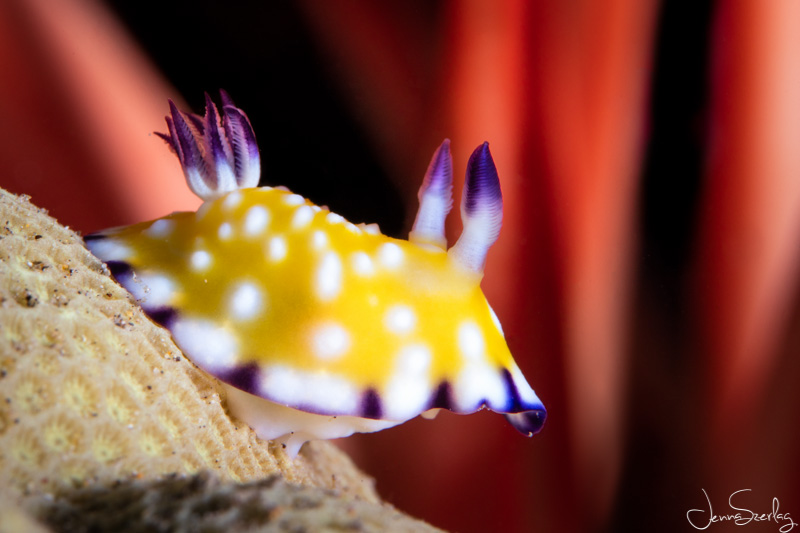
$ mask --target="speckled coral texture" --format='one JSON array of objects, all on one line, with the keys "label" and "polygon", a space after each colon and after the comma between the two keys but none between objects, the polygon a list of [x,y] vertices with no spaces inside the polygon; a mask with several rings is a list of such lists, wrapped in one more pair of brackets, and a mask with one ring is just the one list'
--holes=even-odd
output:
[{"label": "speckled coral texture", "polygon": [[[59,531],[89,532],[96,531],[166,533],[176,531],[216,533],[246,532],[422,532],[431,533],[439,531],[393,510],[366,501],[338,499],[331,491],[314,487],[305,487],[289,484],[276,476],[242,484],[224,484],[203,474],[186,478],[167,478],[149,482],[124,482],[114,491],[82,489],[56,501],[42,503],[38,513],[44,522]],[[105,512],[108,508],[115,509],[114,513]]]},{"label": "speckled coral texture", "polygon": [[28,201],[0,189],[0,499],[18,501],[56,495],[78,488],[112,486],[126,480],[157,480],[168,474],[183,476],[204,472],[223,482],[246,482],[279,473],[287,482],[332,490],[343,497],[378,502],[372,481],[355,468],[346,456],[326,442],[308,443],[294,462],[279,447],[260,440],[249,427],[229,417],[224,408],[224,391],[217,381],[203,373],[182,355],[165,330],[150,322],[128,294],[110,278],[104,265],[86,250],[80,237]]}]

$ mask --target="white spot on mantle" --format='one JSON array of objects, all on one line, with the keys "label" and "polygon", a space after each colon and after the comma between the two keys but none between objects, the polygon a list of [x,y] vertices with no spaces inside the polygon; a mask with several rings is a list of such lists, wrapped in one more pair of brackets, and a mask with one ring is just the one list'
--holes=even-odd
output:
[{"label": "white spot on mantle", "polygon": [[288,250],[286,240],[282,237],[276,236],[271,238],[269,242],[269,257],[272,261],[277,262],[281,261],[286,257]]},{"label": "white spot on mantle", "polygon": [[312,247],[317,250],[321,250],[327,246],[328,242],[328,236],[324,231],[320,230],[315,230],[312,235]]},{"label": "white spot on mantle", "polygon": [[359,395],[353,384],[345,379],[334,375],[303,372],[292,368],[281,366],[274,366],[265,372],[260,384],[262,394],[280,403],[291,406],[302,406],[315,408],[321,411],[356,415],[358,406]]},{"label": "white spot on mantle", "polygon": [[331,251],[325,254],[320,263],[315,275],[315,289],[320,299],[324,301],[329,301],[335,298],[340,292],[342,288],[342,264],[340,258],[336,253]]},{"label": "white spot on mantle", "polygon": [[269,223],[270,217],[269,211],[265,207],[258,205],[249,208],[246,214],[244,224],[244,230],[247,235],[252,236],[258,235],[264,231]]},{"label": "white spot on mantle", "polygon": [[242,199],[242,193],[238,190],[234,190],[227,195],[223,200],[222,204],[225,209],[232,209],[238,206]]},{"label": "white spot on mantle", "polygon": [[351,257],[351,262],[353,270],[358,274],[364,276],[368,276],[374,274],[374,265],[372,260],[368,254],[362,251],[354,252]]},{"label": "white spot on mantle", "polygon": [[326,216],[326,220],[331,224],[336,224],[341,223],[345,220],[342,216],[338,214],[333,212],[329,212]]},{"label": "white spot on mantle", "polygon": [[160,219],[153,222],[150,226],[145,232],[149,237],[158,238],[165,237],[171,233],[174,227],[174,221],[167,219]]},{"label": "white spot on mantle", "polygon": [[284,197],[284,202],[286,205],[295,206],[305,203],[305,199],[300,195],[296,194],[292,194]]},{"label": "white spot on mantle", "polygon": [[460,410],[469,410],[477,408],[482,399],[491,407],[502,408],[507,402],[507,391],[505,385],[497,371],[484,362],[469,361],[464,367],[457,378],[454,385],[454,401]]},{"label": "white spot on mantle", "polygon": [[409,307],[405,305],[395,305],[388,310],[384,317],[384,324],[389,331],[398,334],[406,334],[412,332],[416,324],[416,316],[413,310]]},{"label": "white spot on mantle", "polygon": [[432,356],[429,348],[422,344],[413,344],[403,348],[397,353],[391,378],[389,382],[383,399],[387,418],[398,420],[404,420],[414,417],[427,408],[431,393],[430,378],[430,368]]},{"label": "white spot on mantle", "polygon": [[462,354],[467,360],[476,361],[483,359],[485,348],[485,343],[483,335],[479,327],[473,321],[465,321],[459,326],[458,333],[458,345]]},{"label": "white spot on mantle", "polygon": [[296,230],[302,229],[308,225],[313,218],[314,212],[309,205],[303,205],[298,207],[293,216],[291,223],[292,228]]},{"label": "white spot on mantle", "polygon": [[175,293],[175,286],[171,279],[161,274],[144,274],[138,275],[125,286],[139,302],[149,308],[156,308],[165,306],[171,303],[172,298]]},{"label": "white spot on mantle", "polygon": [[192,319],[179,319],[172,326],[171,332],[177,344],[194,363],[213,374],[219,374],[221,370],[227,370],[232,368],[236,362],[238,349],[236,339],[230,332],[211,321]]},{"label": "white spot on mantle", "polygon": [[248,320],[256,317],[263,308],[264,304],[262,291],[255,284],[248,282],[241,282],[234,290],[231,295],[229,302],[229,310],[234,317],[241,320]]},{"label": "white spot on mantle", "polygon": [[392,268],[396,268],[402,264],[404,255],[402,249],[395,243],[389,242],[382,245],[381,246],[378,251],[378,259],[385,267]]},{"label": "white spot on mantle", "polygon": [[111,238],[105,238],[87,241],[87,246],[93,254],[104,262],[113,261],[123,261],[128,260],[132,257],[132,252],[130,248]]},{"label": "white spot on mantle", "polygon": [[351,342],[350,337],[346,329],[338,324],[325,324],[314,331],[313,335],[312,346],[314,354],[321,360],[331,360],[336,359],[346,354],[350,347]]},{"label": "white spot on mantle", "polygon": [[232,235],[233,229],[230,223],[225,222],[220,225],[218,229],[218,235],[219,239],[224,240],[229,239]]},{"label": "white spot on mantle", "polygon": [[195,270],[200,271],[204,271],[211,265],[212,257],[210,253],[204,250],[196,250],[190,257],[190,261],[191,267]]}]

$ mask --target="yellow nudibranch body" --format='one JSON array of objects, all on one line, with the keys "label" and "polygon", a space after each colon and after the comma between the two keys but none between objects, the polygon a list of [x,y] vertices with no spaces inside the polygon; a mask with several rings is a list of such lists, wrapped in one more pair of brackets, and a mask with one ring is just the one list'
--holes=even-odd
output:
[{"label": "yellow nudibranch body", "polygon": [[[252,180],[213,190],[224,178],[203,175],[203,165],[192,165],[192,150],[213,162],[215,148],[238,179],[242,168],[258,169],[257,161],[237,162],[236,157],[257,154],[247,142],[236,143],[235,120],[249,128],[224,95],[225,106],[221,122],[209,102],[204,125],[195,116],[193,128],[180,132],[183,116],[173,108],[169,141],[180,157],[188,180],[207,180],[191,188],[205,190],[206,201],[196,213],[176,213],[157,220],[87,236],[87,247],[108,264],[116,279],[133,294],[153,320],[169,328],[178,346],[194,363],[227,384],[229,406],[264,438],[281,440],[293,456],[307,439],[343,437],[357,431],[377,431],[441,407],[465,414],[485,407],[504,413],[517,429],[531,436],[544,423],[545,409],[522,375],[508,350],[500,323],[480,289],[485,253],[499,230],[498,202],[499,184],[493,190],[493,165],[486,143],[472,155],[473,179],[462,204],[466,232],[450,252],[444,249],[443,223],[450,206],[451,166],[447,141],[437,150],[420,193],[421,207],[410,242],[381,235],[375,225],[357,225],[282,188],[251,187]],[[227,156],[208,137],[212,129],[229,145]],[[190,145],[198,136],[207,143]]]}]

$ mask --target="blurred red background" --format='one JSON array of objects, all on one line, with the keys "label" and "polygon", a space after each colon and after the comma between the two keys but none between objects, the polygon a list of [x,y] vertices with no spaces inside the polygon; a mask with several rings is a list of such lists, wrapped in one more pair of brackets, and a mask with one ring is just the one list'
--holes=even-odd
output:
[{"label": "blurred red background", "polygon": [[[200,112],[203,92],[225,88],[250,117],[262,148],[263,183],[284,185],[356,221],[377,222],[388,235],[405,236],[416,208],[415,193],[433,150],[444,137],[451,137],[458,183],[471,149],[488,139],[499,170],[505,198],[504,228],[490,255],[483,288],[503,323],[512,353],[550,412],[544,431],[531,440],[520,437],[500,417],[485,413],[415,421],[377,434],[355,436],[341,442],[393,504],[438,526],[459,531],[691,531],[685,512],[706,506],[704,488],[721,515],[732,492],[746,488],[741,505],[766,514],[777,497],[782,510],[800,522],[800,387],[800,310],[797,287],[800,214],[800,5],[792,1],[663,3],[652,0],[504,0],[285,2],[4,0],[0,14],[0,187],[30,195],[62,222],[84,232],[155,217],[199,205],[186,188],[176,159],[151,132],[163,130],[168,96]],[[461,226],[452,220],[451,243]]]}]

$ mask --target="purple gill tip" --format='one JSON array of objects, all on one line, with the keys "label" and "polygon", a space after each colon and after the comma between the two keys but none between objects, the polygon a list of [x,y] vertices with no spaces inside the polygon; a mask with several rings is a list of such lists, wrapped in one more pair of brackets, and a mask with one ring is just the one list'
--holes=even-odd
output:
[{"label": "purple gill tip", "polygon": [[488,142],[484,142],[481,146],[477,147],[471,155],[468,162],[464,193],[465,197],[464,204],[467,213],[471,214],[484,209],[498,209],[497,204],[499,204],[499,209],[502,210],[502,195],[497,170],[490,151]]},{"label": "purple gill tip", "polygon": [[171,116],[167,117],[168,134],[159,134],[177,154],[191,191],[205,200],[212,199],[236,189],[257,186],[260,178],[260,158],[252,126],[244,113],[234,106],[229,95],[221,90],[223,106],[222,115],[207,92],[205,96],[206,109],[203,117],[189,113],[181,113],[173,101],[169,101]]},{"label": "purple gill tip", "polygon": [[[177,147],[173,144],[173,140],[172,135],[159,132],[154,132],[154,134],[166,142],[169,147],[173,152],[177,154]],[[171,117],[167,117],[168,130],[174,129],[171,125]]]},{"label": "purple gill tip", "polygon": [[228,93],[223,89],[219,89],[219,91],[222,103],[223,108],[228,106],[235,107],[235,104],[234,104],[232,99]]}]

